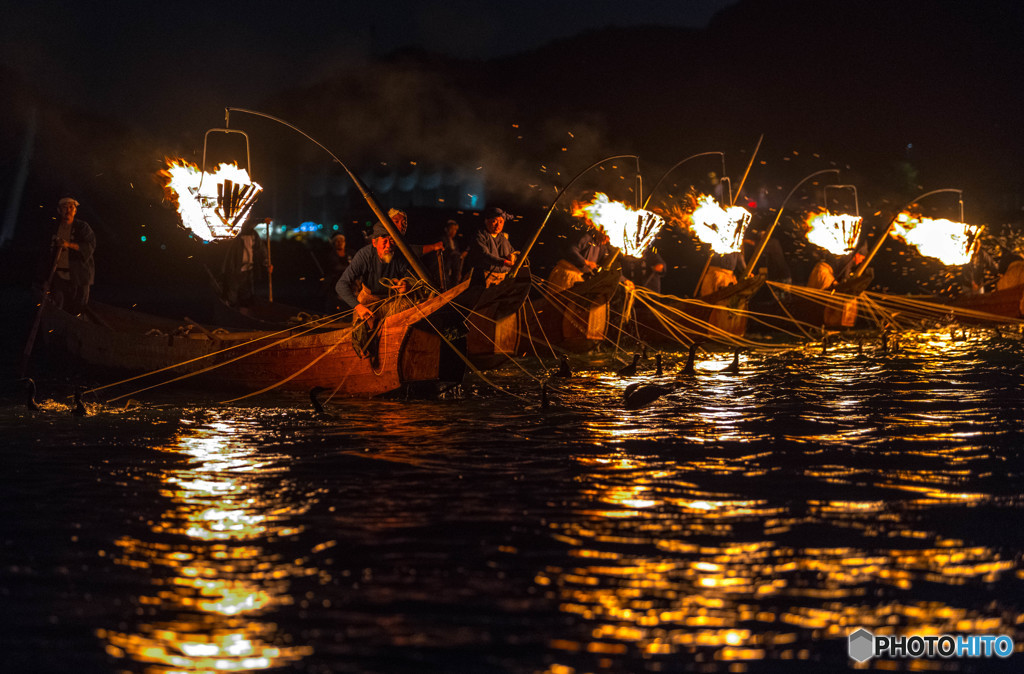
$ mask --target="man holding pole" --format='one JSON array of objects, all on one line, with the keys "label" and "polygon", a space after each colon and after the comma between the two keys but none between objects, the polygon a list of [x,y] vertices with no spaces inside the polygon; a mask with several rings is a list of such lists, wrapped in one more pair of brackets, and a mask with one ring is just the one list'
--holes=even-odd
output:
[{"label": "man holding pole", "polygon": [[91,285],[94,281],[94,264],[93,255],[96,244],[95,234],[87,223],[75,218],[79,204],[74,198],[66,197],[58,202],[58,226],[53,238],[55,260],[52,277],[49,283],[51,300],[57,305],[73,315],[79,315],[88,303]]}]

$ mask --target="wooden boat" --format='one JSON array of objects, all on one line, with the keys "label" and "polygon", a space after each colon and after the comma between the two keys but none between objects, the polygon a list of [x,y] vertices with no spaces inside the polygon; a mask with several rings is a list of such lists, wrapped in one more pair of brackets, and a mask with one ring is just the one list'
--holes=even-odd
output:
[{"label": "wooden boat", "polygon": [[998,317],[1017,319],[1024,317],[1024,284],[980,294],[968,295],[963,295],[951,301],[952,312],[960,321],[974,323],[982,323],[998,321]]},{"label": "wooden boat", "polygon": [[618,268],[599,272],[563,291],[531,301],[525,309],[525,319],[521,323],[518,340],[517,352],[522,355],[533,354],[536,350],[545,348],[548,343],[559,348],[576,353],[586,353],[606,339],[609,321],[609,302],[618,287],[622,272]]},{"label": "wooden boat", "polygon": [[656,309],[658,315],[646,307],[638,311],[637,325],[640,338],[646,342],[657,345],[688,345],[693,342],[728,341],[730,337],[744,337],[749,319],[745,313],[750,298],[764,285],[765,274],[757,274],[698,298],[688,299],[671,296],[658,297],[657,302],[663,306]]},{"label": "wooden boat", "polygon": [[[505,363],[516,354],[521,322],[525,315],[522,309],[531,288],[531,275],[529,269],[524,267],[516,278],[507,278],[502,282],[482,290],[474,301],[465,303],[473,308],[466,321],[467,327],[466,350],[469,359],[478,369],[492,369]],[[471,293],[472,289],[460,298],[460,303]]]},{"label": "wooden boat", "polygon": [[411,383],[437,380],[440,375],[442,340],[426,319],[467,289],[467,282],[383,319],[377,359],[361,358],[353,350],[350,322],[297,326],[279,331],[259,330],[242,331],[193,325],[100,304],[91,304],[85,318],[75,317],[49,304],[43,313],[43,341],[86,366],[128,374],[142,374],[167,369],[139,383],[140,387],[187,376],[190,385],[250,392],[269,390],[306,390],[319,385],[347,397],[370,397],[391,392]]}]

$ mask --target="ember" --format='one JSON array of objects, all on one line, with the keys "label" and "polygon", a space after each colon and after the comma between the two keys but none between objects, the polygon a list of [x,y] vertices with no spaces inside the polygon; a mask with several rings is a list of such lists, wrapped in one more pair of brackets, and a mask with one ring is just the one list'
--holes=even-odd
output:
[{"label": "ember", "polygon": [[158,173],[165,181],[164,187],[167,198],[176,203],[183,226],[202,240],[233,237],[247,219],[256,200],[262,191],[262,187],[257,183],[251,181],[247,171],[234,164],[221,163],[212,174],[203,171],[195,165],[182,159],[168,160],[168,168]]},{"label": "ember", "polygon": [[752,217],[750,212],[739,206],[724,208],[718,204],[712,196],[704,195],[697,200],[697,207],[689,216],[689,228],[701,242],[709,244],[714,252],[722,255],[741,251],[745,230]]},{"label": "ember", "polygon": [[899,215],[893,225],[891,235],[916,248],[922,255],[937,259],[946,265],[962,265],[970,262],[973,246],[978,234],[979,226],[942,219],[933,219],[914,215],[904,212]]},{"label": "ember", "polygon": [[666,223],[662,217],[650,211],[633,209],[624,203],[610,200],[606,194],[598,192],[588,204],[574,204],[573,217],[584,217],[590,225],[609,235],[611,244],[619,248],[624,255],[640,258]]},{"label": "ember", "polygon": [[807,239],[810,243],[824,248],[834,255],[844,255],[852,252],[859,238],[863,220],[861,216],[845,214],[836,214],[826,212],[810,214],[805,224],[807,228]]}]

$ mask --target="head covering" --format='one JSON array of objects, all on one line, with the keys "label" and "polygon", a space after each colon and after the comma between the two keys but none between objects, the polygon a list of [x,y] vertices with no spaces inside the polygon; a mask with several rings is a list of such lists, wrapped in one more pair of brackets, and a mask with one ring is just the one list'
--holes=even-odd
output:
[{"label": "head covering", "polygon": [[482,217],[486,220],[490,220],[499,217],[505,218],[506,220],[511,218],[511,215],[499,208],[495,207],[489,207],[483,211]]},{"label": "head covering", "polygon": [[60,199],[57,206],[63,206],[67,203],[71,203],[77,207],[79,206],[79,202],[71,197],[65,197]]},{"label": "head covering", "polygon": [[454,225],[459,227],[458,222],[453,219],[449,219],[448,221],[447,219],[446,226]]},{"label": "head covering", "polygon": [[375,239],[381,237],[386,237],[390,236],[390,234],[386,227],[380,222],[375,222],[372,230],[371,239]]},{"label": "head covering", "polygon": [[388,212],[389,218],[394,219],[394,215],[400,214],[407,219],[408,219],[406,212],[399,209],[394,208],[390,208]]}]

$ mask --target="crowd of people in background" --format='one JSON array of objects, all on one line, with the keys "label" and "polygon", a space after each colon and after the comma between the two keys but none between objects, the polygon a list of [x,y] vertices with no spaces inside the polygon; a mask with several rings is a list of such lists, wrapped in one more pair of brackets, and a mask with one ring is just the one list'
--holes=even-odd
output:
[{"label": "crowd of people in background", "polygon": [[[473,216],[470,236],[462,236],[460,222],[450,217],[439,228],[437,239],[429,243],[414,243],[404,240],[410,226],[407,212],[393,207],[387,212],[390,228],[380,221],[364,232],[354,247],[342,232],[332,235],[325,253],[315,255],[320,276],[317,302],[320,310],[331,313],[353,310],[357,319],[373,321],[374,309],[384,296],[404,289],[418,276],[413,266],[426,270],[432,284],[443,290],[465,281],[487,287],[504,281],[519,257],[506,228],[515,218],[501,208],[490,207]],[[600,270],[615,269],[634,287],[660,294],[668,268],[655,243],[639,258],[621,256],[602,230],[579,231],[569,239],[546,279],[548,291],[556,292],[570,288]],[[77,315],[87,308],[95,275],[96,235],[88,224],[77,217],[79,201],[67,196],[58,201],[46,286],[54,303]],[[696,296],[703,297],[736,283],[749,273],[763,272],[768,280],[789,285],[795,277],[778,237],[765,239],[766,231],[755,222],[746,231],[742,252],[710,256],[698,282]],[[255,229],[270,219],[247,219],[236,236],[222,246],[223,257],[214,277],[224,304],[245,308],[255,300],[255,278],[273,273],[266,243]],[[1005,249],[997,261],[979,240],[973,241],[971,260],[959,269],[960,293],[976,294],[1024,284],[1024,257],[1015,249]],[[806,279],[796,281],[810,288],[829,291],[853,275],[867,257],[867,247],[863,244],[844,256],[835,256],[819,249]],[[411,266],[401,251],[402,246],[417,262]],[[422,237],[427,228],[419,227],[413,237]],[[756,269],[746,270],[756,256]],[[526,232],[515,232],[517,239],[526,237]]]}]

